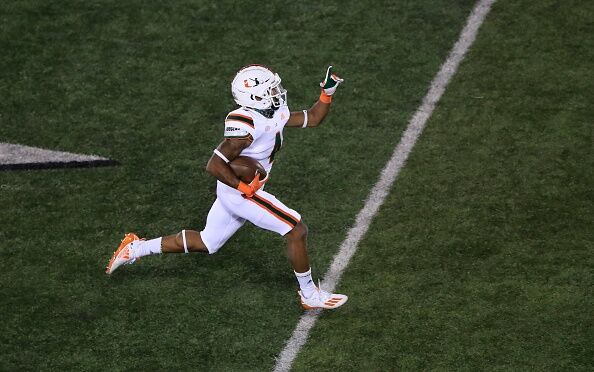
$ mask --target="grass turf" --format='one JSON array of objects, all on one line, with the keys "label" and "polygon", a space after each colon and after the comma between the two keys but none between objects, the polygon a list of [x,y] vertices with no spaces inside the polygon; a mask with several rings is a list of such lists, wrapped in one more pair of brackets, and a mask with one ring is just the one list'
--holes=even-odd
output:
[{"label": "grass turf", "polygon": [[373,370],[377,369],[410,370],[590,370],[593,364],[592,348],[594,344],[592,316],[593,250],[593,206],[592,95],[594,88],[591,65],[594,55],[590,33],[594,7],[576,2],[498,1],[482,28],[476,42],[439,105],[383,208],[346,272],[340,288],[353,297],[340,316],[323,315],[298,359],[295,370]]},{"label": "grass turf", "polygon": [[[324,271],[368,190],[412,110],[454,40],[471,2],[385,2],[371,9],[359,2],[313,2],[264,6],[256,2],[173,2],[165,4],[140,2],[24,1],[0,5],[0,95],[1,141],[82,153],[94,153],[118,160],[122,166],[114,168],[1,173],[0,250],[3,326],[0,338],[3,348],[0,369],[139,369],[268,370],[301,313],[295,293],[296,283],[285,256],[283,239],[247,226],[215,256],[171,256],[147,258],[107,279],[102,270],[124,231],[132,230],[149,237],[201,227],[214,196],[214,181],[202,170],[212,150],[221,139],[223,117],[233,106],[228,86],[235,70],[248,63],[267,63],[282,74],[292,109],[307,108],[317,98],[317,85],[329,62],[347,79],[324,126],[314,131],[286,131],[286,144],[267,188],[287,204],[300,211],[309,225],[313,269],[319,275]],[[369,161],[370,148],[376,151],[373,162]]]},{"label": "grass turf", "polygon": [[[233,106],[228,87],[234,71],[246,63],[265,62],[281,72],[293,110],[308,107],[316,97],[316,84],[330,62],[345,79],[327,122],[315,131],[289,130],[268,188],[287,204],[300,211],[310,226],[312,265],[321,276],[414,109],[418,106],[429,82],[454,41],[473,1],[406,1],[377,3],[374,7],[358,2],[312,2],[264,6],[255,2],[172,2],[165,4],[138,2],[25,1],[0,5],[0,137],[2,141],[107,156],[123,163],[115,168],[0,173],[0,251],[2,327],[0,369],[98,369],[269,370],[301,312],[294,293],[295,285],[281,238],[246,225],[216,256],[152,256],[106,279],[102,269],[123,232],[131,229],[150,237],[202,226],[213,196],[213,182],[202,169],[222,134],[222,118]],[[564,123],[590,114],[573,85],[586,95],[590,91],[585,69],[587,16],[572,15],[570,7],[548,1],[542,7],[498,4],[471,57],[456,81],[415,152],[394,193],[340,286],[352,299],[344,309],[324,316],[296,367],[323,369],[326,361],[346,369],[481,367],[480,359],[500,367],[521,368],[539,350],[536,366],[584,366],[591,339],[577,329],[591,305],[574,306],[590,276],[584,266],[592,257],[578,248],[593,240],[584,233],[591,224],[556,218],[557,213],[519,213],[536,205],[566,206],[568,210],[592,211],[582,193],[586,179],[575,176],[574,189],[567,188],[562,174],[552,177],[527,176],[565,169],[568,175],[584,174],[578,159],[591,159],[576,142],[585,127],[567,126],[560,147],[548,148],[534,133],[520,101],[549,92],[548,100],[532,108],[542,119],[565,99],[575,110],[554,111]],[[575,47],[578,58],[561,55],[552,61],[516,57],[513,46],[530,49],[521,32],[502,33],[510,24],[523,31],[515,16],[523,14],[537,40],[545,32],[549,52]],[[501,60],[507,75],[483,76],[484,62],[499,58],[502,50],[508,52]],[[552,89],[534,93],[541,73],[555,78],[564,95]],[[572,17],[574,40],[563,34],[555,12]],[[472,269],[491,257],[491,274],[474,277]],[[464,123],[468,137],[452,137],[450,121]],[[538,186],[550,199],[536,193],[519,193],[517,185]],[[568,248],[560,263],[552,248],[561,239]],[[525,84],[516,92],[516,66],[524,66]],[[470,88],[495,94],[473,101],[467,96]],[[368,293],[379,290],[390,303],[380,307]],[[519,134],[508,129],[519,115],[527,124]],[[543,168],[544,154],[568,168]],[[565,353],[553,341],[555,334],[571,341]],[[501,124],[487,127],[481,120],[466,122],[469,113]],[[541,233],[535,227],[552,224],[567,235],[557,238],[550,227]],[[483,332],[471,332],[477,319],[488,320]],[[553,280],[551,287],[533,285],[541,276]],[[523,248],[523,231],[531,233],[531,247]],[[507,247],[483,241],[502,242],[501,231],[510,237]],[[515,323],[505,324],[518,309],[523,310]],[[480,197],[484,187],[492,188],[487,200]],[[458,335],[452,343],[440,329]],[[547,360],[546,349],[560,358]],[[536,154],[524,160],[526,147]],[[565,71],[563,64],[581,67]],[[550,138],[558,134],[550,124]],[[480,178],[486,170],[494,177]],[[522,137],[507,139],[508,132]]]}]

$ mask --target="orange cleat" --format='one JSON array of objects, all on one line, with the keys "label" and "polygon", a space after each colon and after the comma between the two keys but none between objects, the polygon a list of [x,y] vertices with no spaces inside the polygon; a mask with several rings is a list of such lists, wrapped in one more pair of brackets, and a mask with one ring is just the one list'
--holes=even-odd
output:
[{"label": "orange cleat", "polygon": [[140,240],[138,236],[133,233],[127,233],[118,248],[114,253],[108,264],[106,268],[106,273],[111,274],[119,267],[125,264],[132,264],[136,259],[132,257],[131,252],[132,244],[135,242]]}]

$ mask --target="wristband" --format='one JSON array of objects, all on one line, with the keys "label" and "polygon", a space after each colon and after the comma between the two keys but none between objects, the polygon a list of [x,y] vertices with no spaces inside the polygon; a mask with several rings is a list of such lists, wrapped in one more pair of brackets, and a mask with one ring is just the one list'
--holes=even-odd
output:
[{"label": "wristband", "polygon": [[306,128],[308,124],[308,114],[307,110],[303,110],[304,118],[304,122],[302,126],[302,128]]},{"label": "wristband", "polygon": [[322,91],[319,98],[320,101],[327,104],[331,103],[332,99],[332,96],[330,95],[328,95]]},{"label": "wristband", "polygon": [[240,181],[238,186],[237,189],[242,193],[251,196],[254,192],[253,188],[249,185],[245,183],[242,181]]}]

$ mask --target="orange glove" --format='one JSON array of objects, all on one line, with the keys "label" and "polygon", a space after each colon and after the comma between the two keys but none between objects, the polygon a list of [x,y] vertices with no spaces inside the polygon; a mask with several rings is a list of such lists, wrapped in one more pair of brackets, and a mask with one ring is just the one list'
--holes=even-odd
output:
[{"label": "orange glove", "polygon": [[260,180],[260,173],[256,172],[255,176],[252,181],[248,184],[242,181],[241,180],[237,188],[237,189],[247,197],[250,198],[263,186],[268,179],[268,175],[264,180]]}]

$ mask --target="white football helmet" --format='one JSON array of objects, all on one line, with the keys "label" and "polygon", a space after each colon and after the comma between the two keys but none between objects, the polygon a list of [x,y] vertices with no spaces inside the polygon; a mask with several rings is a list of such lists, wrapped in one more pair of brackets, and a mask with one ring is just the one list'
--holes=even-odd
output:
[{"label": "white football helmet", "polygon": [[241,106],[262,110],[272,109],[275,110],[286,103],[286,91],[281,84],[281,79],[279,75],[263,65],[248,65],[239,70],[236,75],[231,84],[231,88],[234,99],[237,104]]}]

